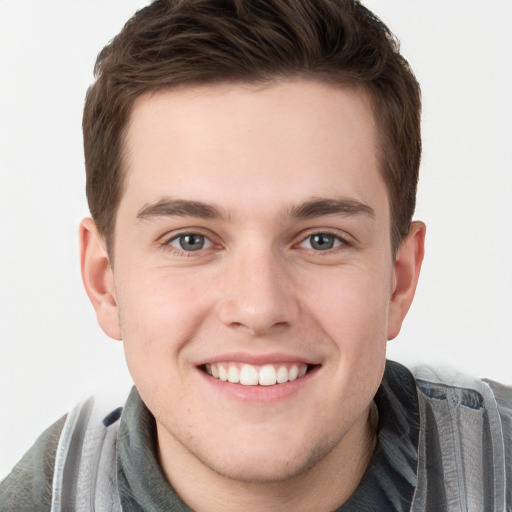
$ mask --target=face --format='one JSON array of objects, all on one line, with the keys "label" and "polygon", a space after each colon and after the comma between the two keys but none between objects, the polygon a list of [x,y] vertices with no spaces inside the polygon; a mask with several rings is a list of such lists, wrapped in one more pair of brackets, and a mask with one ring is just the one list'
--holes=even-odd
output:
[{"label": "face", "polygon": [[278,83],[265,88],[237,85],[201,87],[144,96],[136,101],[126,138],[126,183],[116,220],[113,272],[111,282],[114,319],[100,321],[111,335],[123,339],[129,369],[143,399],[156,418],[160,453],[188,458],[221,475],[248,481],[272,481],[300,474],[338,450],[355,429],[361,429],[383,373],[386,341],[392,328],[404,318],[392,307],[397,286],[396,264],[391,257],[389,202],[376,155],[376,129],[368,96],[360,91],[304,81]]}]

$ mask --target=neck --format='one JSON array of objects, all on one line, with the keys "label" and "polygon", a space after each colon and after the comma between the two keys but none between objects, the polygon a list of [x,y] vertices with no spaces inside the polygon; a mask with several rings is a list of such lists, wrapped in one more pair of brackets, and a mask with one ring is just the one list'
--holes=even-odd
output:
[{"label": "neck", "polygon": [[176,450],[183,451],[183,446],[171,446],[167,443],[159,443],[159,459],[165,476],[184,502],[197,512],[232,512],[242,510],[257,510],[263,512],[290,510],[298,512],[308,512],[312,510],[323,512],[331,511],[342,505],[353,493],[367,468],[376,445],[378,414],[373,401],[330,453],[307,471],[286,480],[265,482],[247,482],[225,477],[205,466],[188,452],[188,457],[176,456]]}]

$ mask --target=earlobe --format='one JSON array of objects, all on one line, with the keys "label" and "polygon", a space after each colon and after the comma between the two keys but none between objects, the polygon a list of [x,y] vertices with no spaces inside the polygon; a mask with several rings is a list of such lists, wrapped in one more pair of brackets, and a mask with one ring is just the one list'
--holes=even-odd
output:
[{"label": "earlobe", "polygon": [[424,246],[426,227],[424,223],[420,222],[413,222],[408,235],[401,244],[398,250],[394,265],[394,286],[389,308],[388,319],[388,340],[395,338],[399,333],[404,319],[408,311],[413,300],[417,284],[424,255]]},{"label": "earlobe", "polygon": [[80,224],[79,232],[82,279],[88,296],[95,310],[99,325],[107,335],[114,339],[121,340],[121,333],[118,316],[118,310],[111,265],[103,237],[99,233],[92,218],[84,218]]}]

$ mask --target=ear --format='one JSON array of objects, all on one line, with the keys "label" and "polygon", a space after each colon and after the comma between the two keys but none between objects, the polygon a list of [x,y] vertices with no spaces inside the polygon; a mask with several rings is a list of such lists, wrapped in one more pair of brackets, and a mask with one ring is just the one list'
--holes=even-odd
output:
[{"label": "ear", "polygon": [[425,224],[421,222],[413,222],[408,235],[401,244],[397,253],[394,265],[394,285],[388,315],[388,340],[395,338],[399,333],[404,319],[408,311],[413,300],[417,284],[424,255],[424,245],[426,230]]},{"label": "ear", "polygon": [[104,239],[99,233],[93,219],[85,217],[80,224],[79,232],[81,265],[82,278],[86,292],[95,310],[99,325],[107,335],[114,339],[121,340],[121,331],[119,321],[117,303],[112,270]]}]

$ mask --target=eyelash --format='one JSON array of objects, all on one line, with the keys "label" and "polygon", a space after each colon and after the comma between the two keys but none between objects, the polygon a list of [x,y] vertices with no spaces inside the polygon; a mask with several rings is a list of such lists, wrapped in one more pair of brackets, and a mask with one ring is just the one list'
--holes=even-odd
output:
[{"label": "eyelash", "polygon": [[[194,255],[194,253],[201,253],[205,250],[210,249],[214,245],[211,239],[207,236],[197,231],[187,231],[174,235],[170,238],[166,239],[162,244],[165,248],[169,250],[178,256],[189,257]],[[182,247],[181,248],[173,246],[171,242],[178,242],[188,236],[202,237],[204,243],[207,244],[207,247],[202,246],[196,250],[187,250]]]},{"label": "eyelash", "polygon": [[[192,257],[194,253],[203,254],[205,250],[212,248],[214,244],[210,237],[198,231],[188,231],[177,234],[165,239],[162,244],[167,250],[180,257]],[[351,246],[351,243],[339,235],[327,230],[325,231],[317,231],[311,232],[301,238],[300,243],[293,245],[296,247],[301,247],[307,250],[310,250],[316,253],[326,255],[336,251],[341,250],[345,247]],[[192,236],[201,237],[207,246],[202,246],[196,250],[187,250],[182,247],[181,248],[173,246],[171,242],[178,242],[186,236]],[[306,243],[312,244],[312,240],[314,236],[318,237],[322,236],[332,238],[334,246],[323,249],[316,249],[313,247],[302,247]]]},{"label": "eyelash", "polygon": [[311,247],[306,248],[315,252],[328,254],[341,249],[351,245],[346,239],[335,233],[328,231],[316,231],[310,233],[302,239],[298,245],[299,247],[308,242],[308,240],[311,246],[313,237],[318,237],[322,236],[325,237],[332,238],[334,246],[323,249],[315,249]]}]

